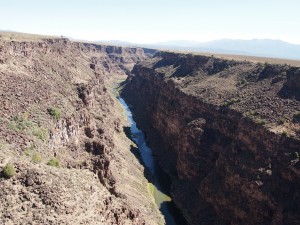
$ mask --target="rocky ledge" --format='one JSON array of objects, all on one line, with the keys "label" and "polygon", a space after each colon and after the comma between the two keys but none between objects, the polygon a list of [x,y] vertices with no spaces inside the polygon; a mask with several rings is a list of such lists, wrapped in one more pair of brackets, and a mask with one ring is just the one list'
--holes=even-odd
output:
[{"label": "rocky ledge", "polygon": [[123,128],[126,124],[121,107],[112,94],[111,89],[113,82],[119,79],[124,79],[135,63],[148,58],[143,49],[137,48],[128,48],[73,42],[63,38],[35,38],[31,41],[2,39],[1,35],[0,44],[0,188],[0,224],[7,224],[119,224],[163,224],[163,218],[148,191],[148,183],[144,176],[143,168],[130,150],[132,143],[124,134]]},{"label": "rocky ledge", "polygon": [[205,224],[257,225],[276,224],[292,225],[300,223],[300,165],[299,158],[300,140],[300,109],[299,68],[294,66],[232,60],[214,57],[166,52],[160,52],[154,57],[137,64],[128,78],[122,93],[123,97],[130,103],[138,124],[146,133],[149,143],[153,148],[164,170],[168,172],[172,179],[172,196],[190,224],[196,225]]}]

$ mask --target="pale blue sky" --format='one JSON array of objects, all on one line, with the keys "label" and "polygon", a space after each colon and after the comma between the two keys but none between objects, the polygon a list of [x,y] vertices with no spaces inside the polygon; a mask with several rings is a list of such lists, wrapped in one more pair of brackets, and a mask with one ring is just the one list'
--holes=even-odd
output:
[{"label": "pale blue sky", "polygon": [[250,0],[246,1],[240,0],[182,0],[178,1],[164,0],[80,0],[0,0],[0,29],[11,30],[31,33],[48,34],[70,36],[75,38],[93,40],[121,40],[141,43],[174,40],[184,40],[205,41],[223,38],[245,39],[264,38],[281,39],[293,43],[300,43],[300,0]]}]

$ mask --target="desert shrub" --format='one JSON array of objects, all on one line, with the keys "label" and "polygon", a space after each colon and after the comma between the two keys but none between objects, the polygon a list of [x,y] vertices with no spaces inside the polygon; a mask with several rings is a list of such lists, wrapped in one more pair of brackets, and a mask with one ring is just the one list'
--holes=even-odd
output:
[{"label": "desert shrub", "polygon": [[288,135],[287,131],[283,131],[282,134],[282,136],[287,137]]},{"label": "desert shrub", "polygon": [[280,125],[284,124],[285,122],[286,121],[282,118],[280,118],[278,122]]},{"label": "desert shrub", "polygon": [[261,125],[265,125],[266,124],[266,120],[262,119],[258,119],[257,122],[257,123]]},{"label": "desert shrub", "polygon": [[58,159],[57,158],[53,158],[49,160],[47,164],[47,165],[56,167],[60,167],[60,163]]},{"label": "desert shrub", "polygon": [[259,68],[264,68],[264,64],[260,62],[257,63],[257,64]]},{"label": "desert shrub", "polygon": [[223,104],[225,107],[228,106],[232,105],[232,104],[240,102],[242,100],[239,98],[233,98],[229,100],[225,100],[227,101]]},{"label": "desert shrub", "polygon": [[53,107],[51,107],[47,109],[48,112],[54,119],[59,120],[61,117],[61,112],[59,108]]},{"label": "desert shrub", "polygon": [[9,128],[19,132],[28,132],[37,137],[43,141],[45,141],[47,138],[47,130],[44,129],[40,127],[35,123],[28,119],[29,118],[29,114],[25,113],[24,116],[17,115],[13,117],[9,124]]},{"label": "desert shrub", "polygon": [[47,130],[44,129],[40,127],[34,126],[32,129],[32,134],[40,139],[40,140],[45,141],[47,138]]},{"label": "desert shrub", "polygon": [[29,149],[25,149],[24,153],[26,156],[30,156],[30,152]]},{"label": "desert shrub", "polygon": [[36,163],[36,164],[41,162],[42,160],[42,158],[40,154],[36,152],[35,151],[32,155],[32,162]]},{"label": "desert shrub", "polygon": [[32,156],[32,154],[34,151],[36,147],[34,143],[33,142],[30,146],[25,148],[24,150],[24,154],[27,156]]},{"label": "desert shrub", "polygon": [[250,118],[258,115],[258,113],[252,109],[250,110],[249,111],[245,113],[245,116]]},{"label": "desert shrub", "polygon": [[239,85],[243,85],[247,84],[247,80],[244,78],[238,82]]},{"label": "desert shrub", "polygon": [[15,130],[17,131],[21,131],[25,130],[25,129],[33,126],[33,123],[29,120],[28,119],[18,115],[15,115],[12,119],[12,120],[9,125],[10,128]]},{"label": "desert shrub", "polygon": [[3,172],[4,177],[9,179],[9,178],[13,177],[16,173],[14,166],[12,164],[8,164],[4,167]]}]

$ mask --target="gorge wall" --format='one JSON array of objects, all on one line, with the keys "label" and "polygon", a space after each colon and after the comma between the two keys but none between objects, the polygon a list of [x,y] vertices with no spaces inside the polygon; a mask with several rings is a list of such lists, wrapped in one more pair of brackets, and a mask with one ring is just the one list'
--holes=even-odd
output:
[{"label": "gorge wall", "polygon": [[300,69],[287,65],[265,64],[246,61],[231,60],[213,57],[165,52],[160,52],[152,58],[137,64],[128,78],[123,90],[122,95],[132,107],[137,123],[146,134],[150,145],[154,150],[161,165],[172,178],[172,196],[178,206],[182,211],[190,224],[196,225],[205,224],[257,225],[278,224],[292,225],[300,223],[300,165],[299,161],[300,141],[300,125],[299,120],[300,100],[299,89]]},{"label": "gorge wall", "polygon": [[[128,48],[73,42],[63,38],[45,38],[37,36],[15,35],[8,38],[3,34],[0,38],[0,200],[0,224],[137,224],[164,224],[164,220],[148,190],[148,183],[144,176],[144,169],[130,151],[132,143],[125,135],[123,131],[126,122],[120,105],[112,94],[113,81],[127,77],[135,63],[148,58],[152,51],[139,48]],[[16,174],[11,173],[12,177],[8,179],[4,171],[7,165],[13,165]]]}]

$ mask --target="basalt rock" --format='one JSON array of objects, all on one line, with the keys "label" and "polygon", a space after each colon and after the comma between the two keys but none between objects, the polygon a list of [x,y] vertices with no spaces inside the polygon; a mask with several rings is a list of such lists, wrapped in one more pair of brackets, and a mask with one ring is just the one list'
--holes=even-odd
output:
[{"label": "basalt rock", "polygon": [[145,224],[164,224],[163,218],[155,204],[153,197],[149,195],[147,181],[144,176],[143,168],[130,150],[132,143],[125,135],[122,128],[126,122],[122,114],[122,110],[111,90],[114,80],[124,79],[135,63],[148,58],[142,49],[99,45],[86,43],[72,42],[65,38],[41,39],[37,38],[31,41],[0,40],[0,172],[9,163],[15,167],[17,174],[8,180],[0,175],[0,224],[109,224],[113,225],[130,224],[140,225]]},{"label": "basalt rock", "polygon": [[286,65],[264,64],[247,61],[238,61],[206,56],[161,52],[153,58],[137,64],[128,79],[122,93],[123,97],[130,103],[137,123],[146,134],[150,145],[154,150],[163,168],[172,177],[172,196],[190,224],[197,225],[220,224],[243,225],[273,225],[278,224],[291,225],[300,223],[300,170],[299,153],[300,145],[299,136],[300,124],[293,119],[295,114],[300,108],[298,80],[299,76],[299,68]]}]

